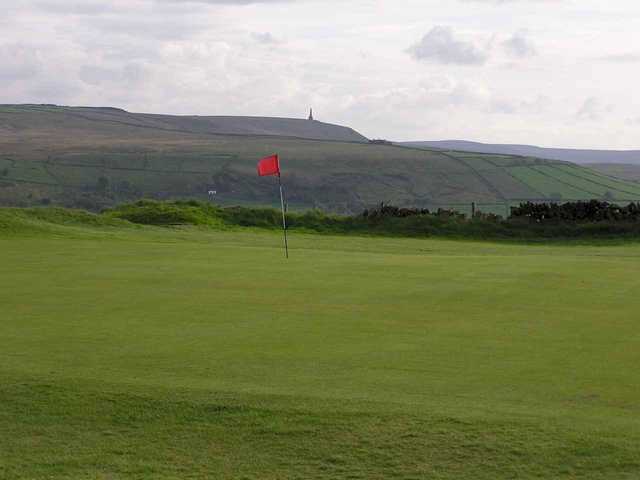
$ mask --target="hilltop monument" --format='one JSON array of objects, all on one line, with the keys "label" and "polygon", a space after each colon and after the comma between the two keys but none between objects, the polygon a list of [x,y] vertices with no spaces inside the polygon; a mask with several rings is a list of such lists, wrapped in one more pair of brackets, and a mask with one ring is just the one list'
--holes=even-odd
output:
[{"label": "hilltop monument", "polygon": [[311,107],[310,112],[308,119],[309,121],[313,121],[314,119],[313,114],[313,110]]}]

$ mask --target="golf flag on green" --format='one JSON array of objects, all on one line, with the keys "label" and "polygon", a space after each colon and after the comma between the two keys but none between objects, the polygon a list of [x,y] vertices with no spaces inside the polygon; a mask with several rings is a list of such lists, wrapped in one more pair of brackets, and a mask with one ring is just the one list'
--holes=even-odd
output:
[{"label": "golf flag on green", "polygon": [[257,167],[258,176],[277,176],[279,185],[282,214],[282,220],[284,239],[285,254],[287,259],[289,258],[288,248],[287,231],[284,196],[283,188],[281,180],[281,175],[279,159],[279,155],[275,154],[264,158],[259,161]]},{"label": "golf flag on green", "polygon": [[272,156],[266,157],[260,160],[258,164],[258,172],[259,176],[267,176],[276,175],[280,176],[279,155],[273,155]]}]

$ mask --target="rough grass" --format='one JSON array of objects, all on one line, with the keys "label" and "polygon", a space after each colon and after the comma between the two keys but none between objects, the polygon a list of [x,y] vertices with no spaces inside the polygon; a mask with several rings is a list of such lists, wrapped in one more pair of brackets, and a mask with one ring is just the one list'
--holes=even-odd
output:
[{"label": "rough grass", "polygon": [[[420,215],[403,218],[391,217],[367,218],[360,216],[346,216],[327,214],[317,210],[286,214],[289,232],[310,233],[328,235],[346,235],[512,241],[530,243],[549,241],[561,242],[566,241],[591,243],[601,241],[617,243],[627,241],[634,241],[640,238],[640,223],[623,221],[605,221],[588,223],[556,222],[531,223],[525,219],[499,220],[484,217],[471,219],[448,215]],[[27,233],[69,234],[73,231],[78,235],[82,236],[92,231],[114,231],[118,229],[139,229],[143,227],[172,228],[194,227],[213,230],[234,230],[253,229],[279,232],[282,228],[282,213],[276,209],[247,207],[224,207],[196,201],[157,202],[150,200],[143,200],[130,204],[124,204],[99,214],[53,207],[27,208],[0,208],[0,235],[17,235]]]},{"label": "rough grass", "polygon": [[68,234],[73,230],[60,227],[78,227],[78,231],[85,233],[94,228],[102,229],[135,227],[132,223],[114,217],[95,214],[82,210],[53,207],[35,208],[0,208],[0,236],[6,236],[14,234],[37,233],[51,233],[58,232],[62,234]]},{"label": "rough grass", "polygon": [[[327,214],[317,210],[287,214],[287,224],[290,230],[295,231],[331,234],[344,234],[482,239],[507,239],[533,241],[543,239],[609,239],[640,238],[640,223],[607,221],[578,223],[574,222],[563,222],[536,224],[523,219],[516,219],[507,221],[484,217],[469,219],[454,215],[442,214],[417,215],[403,218],[387,216],[378,217],[346,216]],[[159,202],[146,200],[120,206],[105,212],[104,216],[128,220],[134,223],[150,225],[167,225],[186,224],[222,228],[253,227],[275,230],[283,228],[281,213],[273,209],[245,207],[231,207],[225,208],[195,201]]]},{"label": "rough grass", "polygon": [[103,225],[57,224],[55,236],[40,231],[0,232],[0,306],[0,479],[132,478],[242,478],[255,479],[314,478],[633,479],[640,475],[640,440],[637,327],[640,251],[639,245],[603,246],[520,245],[399,238],[291,234],[291,261],[283,261],[280,236],[267,230],[180,229]]}]

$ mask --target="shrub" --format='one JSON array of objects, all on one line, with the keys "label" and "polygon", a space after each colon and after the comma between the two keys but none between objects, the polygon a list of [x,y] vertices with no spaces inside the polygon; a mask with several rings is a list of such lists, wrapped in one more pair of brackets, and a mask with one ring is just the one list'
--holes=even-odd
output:
[{"label": "shrub", "polygon": [[636,203],[631,203],[623,207],[606,202],[596,200],[592,200],[587,202],[571,202],[563,204],[551,203],[542,203],[538,204],[529,202],[520,204],[518,207],[512,209],[512,218],[527,218],[536,223],[553,221],[574,222],[631,221],[633,222],[640,221],[640,204]]}]

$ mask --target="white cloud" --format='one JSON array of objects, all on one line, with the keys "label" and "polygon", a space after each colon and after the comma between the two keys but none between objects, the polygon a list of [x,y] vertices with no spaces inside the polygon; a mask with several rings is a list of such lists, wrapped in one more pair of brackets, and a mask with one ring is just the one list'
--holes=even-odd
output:
[{"label": "white cloud", "polygon": [[616,63],[640,63],[640,52],[628,52],[626,53],[620,53],[604,55],[597,59],[607,62]]},{"label": "white cloud", "polygon": [[488,57],[488,52],[484,49],[467,40],[460,38],[451,27],[441,26],[436,26],[419,41],[406,50],[415,59],[421,61],[434,62],[444,64],[471,65],[480,65],[485,63]]},{"label": "white cloud", "polygon": [[607,114],[613,112],[614,109],[612,105],[606,105],[599,99],[595,97],[588,97],[582,104],[576,113],[576,117],[580,120],[599,121],[603,119]]}]

